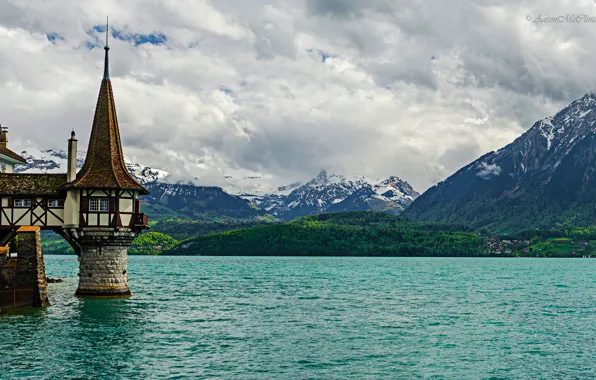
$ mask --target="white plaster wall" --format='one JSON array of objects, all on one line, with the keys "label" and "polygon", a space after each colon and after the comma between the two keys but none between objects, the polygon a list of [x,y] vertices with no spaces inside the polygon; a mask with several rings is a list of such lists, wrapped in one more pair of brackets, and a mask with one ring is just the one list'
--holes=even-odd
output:
[{"label": "white plaster wall", "polygon": [[110,222],[109,218],[109,214],[101,214],[99,215],[100,219],[100,225],[103,226],[109,226]]},{"label": "white plaster wall", "polygon": [[26,208],[14,208],[14,215],[13,219],[14,218],[13,222],[15,222],[19,219],[24,215],[27,214],[19,223],[19,225],[27,225],[30,221],[30,209]]},{"label": "white plaster wall", "polygon": [[65,200],[64,207],[64,225],[71,226],[79,226],[80,196],[80,191],[72,190],[67,192],[67,196]]},{"label": "white plaster wall", "polygon": [[43,207],[38,206],[33,209],[33,212],[35,216],[42,216],[45,211]]},{"label": "white plaster wall", "polygon": [[[57,217],[49,213],[47,215],[47,222],[49,226],[62,226],[63,224]],[[61,218],[64,218],[64,210],[60,209],[52,209],[53,214],[54,213]]]},{"label": "white plaster wall", "polygon": [[121,221],[123,225],[124,226],[128,226],[131,220],[132,216],[130,215],[122,215],[121,213],[120,218],[121,216]]},{"label": "white plaster wall", "polygon": [[133,212],[133,200],[131,199],[120,199],[119,202],[119,211],[122,212]]}]

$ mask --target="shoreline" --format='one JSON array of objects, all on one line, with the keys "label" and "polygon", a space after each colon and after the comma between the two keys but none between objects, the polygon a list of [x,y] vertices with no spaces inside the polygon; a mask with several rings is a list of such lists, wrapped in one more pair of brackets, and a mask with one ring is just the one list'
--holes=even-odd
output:
[{"label": "shoreline", "polygon": [[[409,256],[404,255],[398,256],[386,256],[376,255],[368,256],[346,255],[219,255],[215,254],[211,255],[173,255],[169,254],[161,255],[151,255],[129,254],[128,257],[334,257],[369,258],[470,258],[493,259],[590,259],[590,257],[584,257],[570,256],[566,257],[558,256],[546,256],[542,257],[538,256],[491,256],[485,255],[463,256],[443,256],[439,255]],[[77,257],[75,254],[47,254],[46,256],[62,256]]]}]

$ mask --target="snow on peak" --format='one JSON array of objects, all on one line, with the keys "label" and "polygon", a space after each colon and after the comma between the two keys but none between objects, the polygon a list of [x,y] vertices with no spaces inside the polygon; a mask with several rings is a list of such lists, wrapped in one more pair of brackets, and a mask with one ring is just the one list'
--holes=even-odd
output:
[{"label": "snow on peak", "polygon": [[[27,163],[16,167],[14,172],[21,173],[32,173],[55,174],[66,173],[67,169],[67,153],[62,150],[54,150],[50,149],[44,150],[40,150],[36,148],[29,148],[21,152],[21,156],[26,159]],[[144,184],[165,179],[170,174],[165,171],[148,167],[134,162],[125,157],[125,164],[129,172],[142,184]],[[86,155],[86,151],[77,151],[77,169],[82,168]]]},{"label": "snow on peak", "polygon": [[305,186],[313,187],[322,186],[339,185],[341,184],[351,186],[356,186],[361,187],[365,184],[370,182],[363,176],[349,176],[333,173],[326,169],[320,172],[314,179],[305,184]]},{"label": "snow on peak", "polygon": [[125,164],[128,170],[141,184],[145,184],[151,182],[160,182],[164,180],[169,176],[168,172],[158,169],[151,168],[134,162],[125,157]]},{"label": "snow on peak", "polygon": [[419,193],[414,190],[410,184],[395,176],[390,176],[389,178],[376,183],[373,187],[375,192],[386,200],[390,200],[401,204],[411,202],[420,195]]},{"label": "snow on peak", "polygon": [[596,120],[596,113],[592,112],[596,106],[596,94],[592,92],[574,101],[555,115],[544,119],[537,122],[534,128],[543,139],[547,150],[552,150],[556,152],[560,149],[561,144],[567,145],[592,132],[594,124]]}]

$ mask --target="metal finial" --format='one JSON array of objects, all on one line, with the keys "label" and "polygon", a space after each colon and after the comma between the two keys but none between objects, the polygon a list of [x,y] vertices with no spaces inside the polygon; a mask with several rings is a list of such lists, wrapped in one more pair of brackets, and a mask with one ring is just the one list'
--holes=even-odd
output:
[{"label": "metal finial", "polygon": [[108,17],[106,17],[106,44],[104,48],[105,50],[104,74],[103,80],[104,79],[110,79],[109,74],[109,59],[108,55],[109,47],[108,42],[109,30],[109,26]]}]

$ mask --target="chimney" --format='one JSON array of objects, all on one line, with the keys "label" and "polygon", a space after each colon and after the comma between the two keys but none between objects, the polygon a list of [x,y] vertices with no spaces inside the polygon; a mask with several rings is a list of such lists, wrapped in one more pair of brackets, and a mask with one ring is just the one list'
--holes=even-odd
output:
[{"label": "chimney", "polygon": [[67,178],[67,182],[71,182],[76,179],[77,167],[76,168],[77,160],[77,149],[78,141],[75,137],[74,129],[71,133],[71,137],[68,141],[68,147]]},{"label": "chimney", "polygon": [[8,129],[9,128],[0,126],[0,147],[7,148],[8,142]]}]

